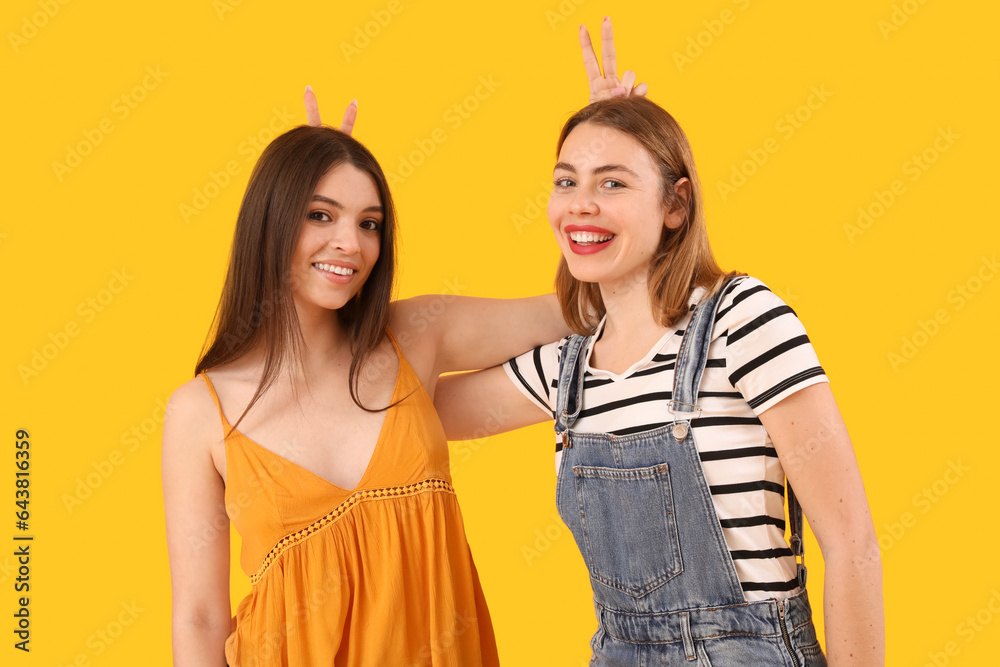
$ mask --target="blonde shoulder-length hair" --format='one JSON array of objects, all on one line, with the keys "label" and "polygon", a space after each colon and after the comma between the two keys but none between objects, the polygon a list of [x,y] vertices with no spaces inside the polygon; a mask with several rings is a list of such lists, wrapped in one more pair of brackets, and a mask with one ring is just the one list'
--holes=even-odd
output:
[{"label": "blonde shoulder-length hair", "polygon": [[[557,157],[569,133],[580,124],[589,123],[615,129],[636,139],[645,149],[660,172],[663,202],[668,211],[680,206],[685,210],[685,219],[675,230],[664,227],[656,253],[650,263],[648,278],[649,298],[654,319],[662,326],[671,327],[689,310],[688,302],[692,290],[702,285],[710,293],[724,285],[732,277],[743,274],[736,272],[725,273],[717,264],[708,241],[700,184],[688,140],[676,120],[660,106],[642,97],[610,98],[593,103],[579,111],[564,124],[558,140]],[[592,333],[606,311],[598,284],[580,281],[573,277],[563,256],[559,263],[556,279],[556,290],[565,320],[574,332],[584,335]],[[681,177],[690,180],[690,194],[686,201],[674,191],[674,186]]]}]

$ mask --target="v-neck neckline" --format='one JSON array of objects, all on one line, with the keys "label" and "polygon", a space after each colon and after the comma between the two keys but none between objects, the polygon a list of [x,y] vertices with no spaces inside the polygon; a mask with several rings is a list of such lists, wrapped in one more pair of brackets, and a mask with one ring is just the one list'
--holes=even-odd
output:
[{"label": "v-neck neckline", "polygon": [[595,345],[603,334],[607,316],[606,314],[599,323],[597,328],[591,337],[585,357],[585,371],[590,372],[592,376],[607,377],[616,382],[622,381],[643,368],[651,361],[669,338],[677,333],[677,327],[671,328],[658,339],[642,358],[631,365],[620,374],[606,369],[596,368],[591,365],[591,360]]},{"label": "v-neck neckline", "polygon": [[[680,326],[673,326],[666,331],[653,345],[642,358],[631,365],[621,373],[615,373],[609,370],[596,368],[591,365],[592,354],[596,343],[603,335],[607,319],[607,312],[602,317],[589,341],[584,359],[585,367],[585,372],[590,372],[591,376],[607,377],[614,382],[619,382],[626,379],[649,364],[669,339],[680,331]],[[691,311],[704,295],[706,290],[702,287],[697,287],[688,295],[689,311],[678,323],[679,325],[689,319]]]},{"label": "v-neck neckline", "polygon": [[[395,410],[402,379],[403,365],[406,361],[393,336],[388,333],[398,360],[397,373],[389,406],[386,410],[375,445],[364,472],[356,485],[351,489],[347,489],[336,484],[322,476],[262,445],[237,429],[232,428],[228,420],[222,412],[221,405],[214,387],[207,373],[203,373],[216,400],[221,418],[226,431],[225,446],[229,447],[230,433],[238,436],[255,447],[284,463],[307,474],[313,478],[334,489],[345,494],[351,495],[361,489],[372,472],[373,465],[380,452],[389,420]],[[229,457],[226,456],[226,480],[228,484],[229,468]]]}]

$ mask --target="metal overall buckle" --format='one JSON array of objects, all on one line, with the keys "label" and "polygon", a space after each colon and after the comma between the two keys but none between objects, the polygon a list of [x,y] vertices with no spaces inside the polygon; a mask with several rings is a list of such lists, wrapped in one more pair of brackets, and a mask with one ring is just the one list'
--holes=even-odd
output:
[{"label": "metal overall buckle", "polygon": [[[688,433],[690,426],[690,421],[701,416],[702,412],[702,408],[697,405],[675,400],[671,400],[667,402],[667,410],[673,417],[673,425],[671,431],[677,441],[681,441],[685,439]],[[690,409],[679,410],[675,410],[673,406],[684,406]]]}]

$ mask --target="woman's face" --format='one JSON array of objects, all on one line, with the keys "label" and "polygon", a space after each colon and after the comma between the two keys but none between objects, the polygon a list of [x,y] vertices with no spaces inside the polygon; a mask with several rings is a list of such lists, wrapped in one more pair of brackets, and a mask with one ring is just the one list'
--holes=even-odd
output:
[{"label": "woman's face", "polygon": [[374,180],[367,173],[343,162],[329,170],[319,181],[307,209],[307,215],[301,226],[292,259],[291,276],[292,293],[298,308],[314,306],[330,309],[340,309],[360,290],[379,257],[383,211]]},{"label": "woman's face", "polygon": [[615,289],[637,281],[645,282],[650,262],[658,247],[664,226],[677,227],[683,220],[683,211],[668,211],[663,204],[660,173],[649,154],[636,139],[620,131],[603,125],[583,123],[572,130],[564,142],[554,172],[554,188],[549,200],[548,217],[563,255],[573,276],[580,281],[601,283],[604,289]]}]

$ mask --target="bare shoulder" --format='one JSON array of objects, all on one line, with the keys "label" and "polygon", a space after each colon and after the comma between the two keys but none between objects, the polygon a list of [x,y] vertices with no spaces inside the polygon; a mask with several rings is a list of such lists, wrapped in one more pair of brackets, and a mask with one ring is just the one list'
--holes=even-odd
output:
[{"label": "bare shoulder", "polygon": [[389,327],[407,361],[414,370],[425,386],[431,386],[436,379],[435,368],[439,346],[439,342],[434,325],[433,297],[420,296],[412,298],[394,301],[391,305]]},{"label": "bare shoulder", "polygon": [[200,421],[211,414],[218,420],[218,415],[212,395],[205,380],[200,377],[194,377],[174,390],[167,402],[166,419],[173,423],[188,423],[192,421]]},{"label": "bare shoulder", "polygon": [[218,410],[206,383],[201,377],[195,377],[178,387],[168,399],[164,415],[163,438],[164,455],[174,454],[211,454],[212,446],[222,441],[223,432]]}]

